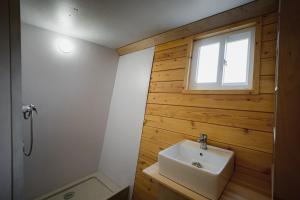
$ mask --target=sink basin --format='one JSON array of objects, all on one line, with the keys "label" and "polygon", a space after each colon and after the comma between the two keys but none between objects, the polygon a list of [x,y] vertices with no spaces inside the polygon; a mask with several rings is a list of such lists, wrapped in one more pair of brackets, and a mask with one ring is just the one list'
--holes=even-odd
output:
[{"label": "sink basin", "polygon": [[200,149],[200,144],[189,140],[184,140],[160,152],[158,156],[159,169],[159,173],[175,182],[188,188],[193,191],[213,200],[218,199],[223,191],[233,172],[234,164],[234,152],[213,146],[207,145],[207,150]]}]

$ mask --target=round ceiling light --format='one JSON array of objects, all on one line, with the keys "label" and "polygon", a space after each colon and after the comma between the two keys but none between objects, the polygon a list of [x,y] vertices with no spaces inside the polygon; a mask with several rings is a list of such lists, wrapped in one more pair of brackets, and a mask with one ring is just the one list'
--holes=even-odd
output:
[{"label": "round ceiling light", "polygon": [[57,47],[60,52],[65,53],[72,53],[74,48],[73,44],[70,40],[64,39],[61,39],[57,40]]}]

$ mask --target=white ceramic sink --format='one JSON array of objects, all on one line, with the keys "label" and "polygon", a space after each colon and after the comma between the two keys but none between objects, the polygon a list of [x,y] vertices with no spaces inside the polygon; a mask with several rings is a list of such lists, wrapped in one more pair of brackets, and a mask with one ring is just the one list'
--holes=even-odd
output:
[{"label": "white ceramic sink", "polygon": [[218,199],[223,191],[233,172],[234,164],[234,153],[231,151],[208,145],[207,144],[208,149],[206,150],[200,149],[200,144],[189,140],[184,140],[160,152],[158,156],[159,168],[160,174],[172,180],[177,183],[186,187],[193,191],[213,200]]}]

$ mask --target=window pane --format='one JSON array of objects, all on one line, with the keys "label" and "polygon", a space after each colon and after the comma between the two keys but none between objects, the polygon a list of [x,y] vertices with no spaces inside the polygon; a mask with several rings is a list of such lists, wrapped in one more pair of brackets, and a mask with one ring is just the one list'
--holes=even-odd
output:
[{"label": "window pane", "polygon": [[198,65],[196,80],[197,83],[213,83],[217,82],[217,76],[219,57],[219,52],[220,44],[218,41],[217,43],[213,43],[208,45],[202,46],[199,48]]},{"label": "window pane", "polygon": [[248,69],[248,56],[249,42],[249,38],[238,40],[237,40],[229,42],[226,43],[225,62],[223,72],[223,83],[247,83]]}]

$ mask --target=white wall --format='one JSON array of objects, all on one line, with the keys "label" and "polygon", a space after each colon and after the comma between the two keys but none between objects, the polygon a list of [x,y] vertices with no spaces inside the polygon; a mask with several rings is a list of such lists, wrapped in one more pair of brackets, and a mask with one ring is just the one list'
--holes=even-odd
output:
[{"label": "white wall", "polygon": [[[97,171],[105,130],[111,97],[117,68],[118,56],[115,51],[95,44],[76,39],[68,38],[74,44],[74,51],[69,54],[63,54],[57,50],[56,40],[64,36],[28,25],[22,24],[22,74],[23,104],[33,103],[38,107],[39,113],[35,120],[34,147],[31,158],[25,158],[25,193],[27,199],[40,195],[93,172]],[[29,127],[27,121],[24,130],[25,128],[25,138],[29,139]]]},{"label": "white wall", "polygon": [[118,67],[109,114],[106,132],[99,167],[101,171],[115,182],[121,186],[131,185],[131,192],[133,186],[137,162],[143,123],[149,83],[154,52],[154,48],[151,48],[126,55],[120,57]]}]

